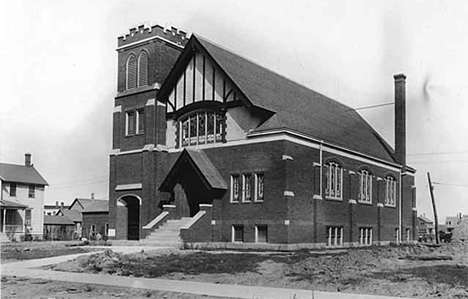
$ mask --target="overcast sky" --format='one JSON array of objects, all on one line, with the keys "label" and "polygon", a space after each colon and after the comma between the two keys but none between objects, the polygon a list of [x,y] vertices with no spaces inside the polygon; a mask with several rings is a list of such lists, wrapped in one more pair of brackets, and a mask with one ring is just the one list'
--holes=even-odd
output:
[{"label": "overcast sky", "polygon": [[[113,97],[116,93],[117,37],[128,32],[129,28],[145,23],[179,27],[189,33],[194,32],[353,108],[393,102],[393,75],[403,71],[407,76],[407,143],[408,163],[416,169],[418,213],[433,219],[426,173],[430,172],[435,185],[440,223],[448,216],[461,212],[468,214],[468,106],[468,1],[374,1],[329,0],[325,1],[218,1],[107,1],[33,0],[28,1],[2,1],[0,8],[2,72],[0,76],[0,162],[23,164],[25,152],[31,152],[33,163],[50,184],[46,196],[46,202],[64,201],[66,205],[76,197],[89,197],[93,191],[97,198],[108,198],[108,164],[111,145]],[[389,142],[393,145],[393,105],[360,111],[361,115]]]}]

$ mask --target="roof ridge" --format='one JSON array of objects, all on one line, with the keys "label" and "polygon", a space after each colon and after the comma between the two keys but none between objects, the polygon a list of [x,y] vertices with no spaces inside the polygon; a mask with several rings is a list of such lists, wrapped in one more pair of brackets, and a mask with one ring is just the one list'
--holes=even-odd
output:
[{"label": "roof ridge", "polygon": [[[262,68],[299,86],[300,86],[320,95],[345,107],[356,111],[355,109],[345,104],[311,88],[303,84],[298,82],[295,80],[285,76],[277,71],[271,69],[257,62],[238,53],[207,38],[198,34],[192,32],[192,36],[196,36],[195,37],[206,41],[212,44],[241,58]],[[213,59],[215,59],[214,56]]]}]

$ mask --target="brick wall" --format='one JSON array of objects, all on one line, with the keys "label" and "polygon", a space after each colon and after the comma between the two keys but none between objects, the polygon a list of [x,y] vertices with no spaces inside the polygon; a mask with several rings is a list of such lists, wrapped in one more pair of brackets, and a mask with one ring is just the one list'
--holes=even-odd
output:
[{"label": "brick wall", "polygon": [[106,232],[105,228],[107,223],[109,223],[109,213],[105,212],[86,212],[82,214],[83,218],[82,219],[82,236],[86,238],[89,238],[90,230],[91,225],[95,225],[96,229],[95,230],[96,233],[100,233],[102,237],[106,236]]}]

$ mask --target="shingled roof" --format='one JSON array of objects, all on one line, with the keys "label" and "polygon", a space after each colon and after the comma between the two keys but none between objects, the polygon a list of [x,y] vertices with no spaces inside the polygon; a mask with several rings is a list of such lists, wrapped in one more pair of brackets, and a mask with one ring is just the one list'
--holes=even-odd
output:
[{"label": "shingled roof", "polygon": [[13,164],[4,163],[0,163],[0,177],[3,181],[21,183],[41,185],[45,185],[49,186],[47,182],[33,166],[28,166]]},{"label": "shingled roof", "polygon": [[271,117],[253,131],[252,133],[281,129],[286,129],[319,139],[333,145],[339,146],[394,163],[393,150],[375,130],[353,109],[341,103],[297,83],[234,53],[198,35],[192,34],[192,44],[200,44],[254,106],[259,107],[274,113]]}]

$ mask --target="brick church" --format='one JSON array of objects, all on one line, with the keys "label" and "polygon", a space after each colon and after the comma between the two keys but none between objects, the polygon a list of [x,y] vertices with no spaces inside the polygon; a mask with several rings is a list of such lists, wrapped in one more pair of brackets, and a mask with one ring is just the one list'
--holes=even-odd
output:
[{"label": "brick church", "polygon": [[415,239],[417,232],[417,218],[414,181],[415,170],[405,164],[405,75],[394,75],[395,103],[395,147],[391,146],[353,109],[280,75],[195,34],[188,38],[184,32],[173,27],[169,30],[157,25],[149,28],[141,26],[118,38],[118,87],[113,114],[113,148],[110,155],[109,237],[118,240],[145,240],[169,222],[176,227],[178,241],[189,243],[207,243],[229,247],[281,246],[285,248],[354,246],[410,242]]}]

